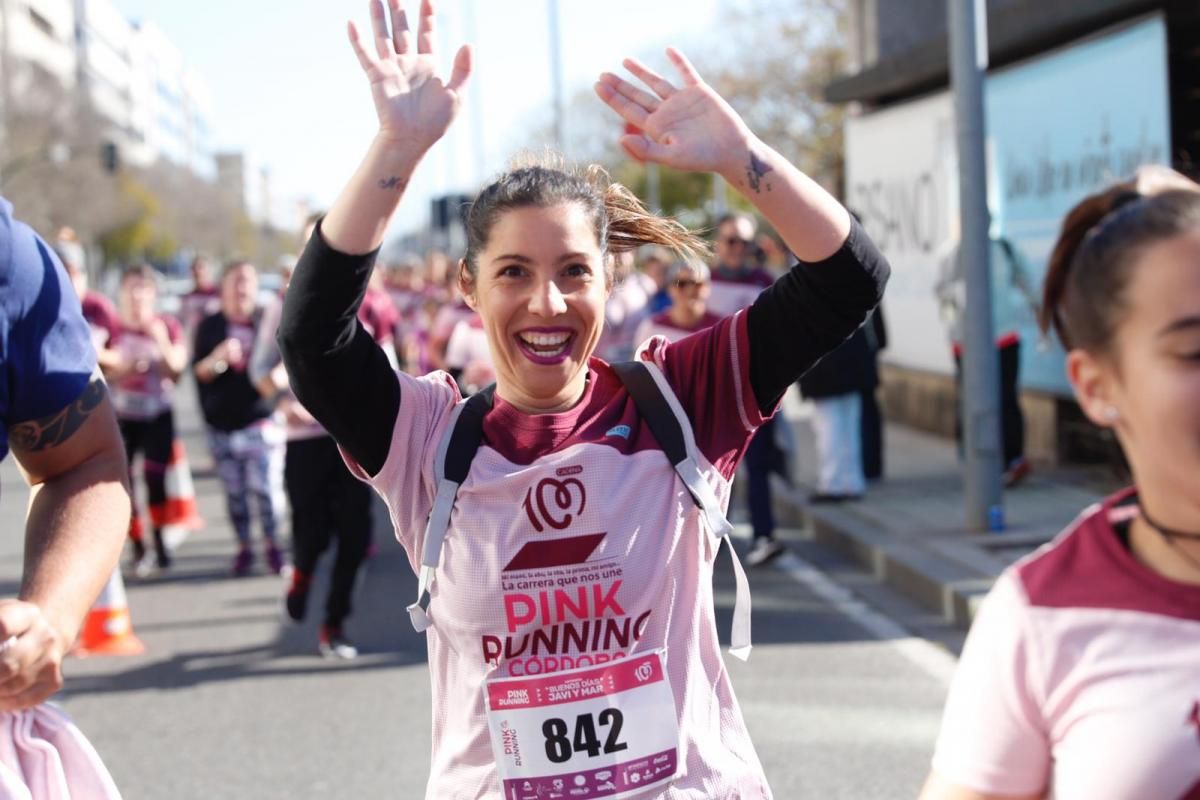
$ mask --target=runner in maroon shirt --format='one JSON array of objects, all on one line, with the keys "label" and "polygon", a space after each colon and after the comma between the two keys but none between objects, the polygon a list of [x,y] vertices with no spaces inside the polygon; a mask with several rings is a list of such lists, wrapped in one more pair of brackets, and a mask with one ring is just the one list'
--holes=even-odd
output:
[{"label": "runner in maroon shirt", "polygon": [[[602,100],[643,132],[620,140],[632,157],[682,169],[718,172],[778,228],[803,264],[761,294],[751,307],[675,344],[656,338],[640,355],[641,363],[617,368],[594,356],[612,283],[611,254],[657,243],[697,258],[704,244],[677,222],[650,214],[636,197],[595,170],[580,175],[541,165],[509,171],[483,190],[467,214],[467,248],[457,274],[465,300],[480,316],[496,369],[496,384],[464,405],[445,372],[417,378],[393,371],[354,315],[386,230],[420,159],[444,135],[456,113],[471,67],[470,50],[460,49],[448,80],[437,76],[431,2],[424,0],[414,38],[398,1],[391,4],[391,31],[382,2],[372,2],[372,36],[365,40],[352,25],[350,39],[373,90],[380,129],[361,165],[308,244],[286,298],[278,339],[297,397],[336,438],[350,465],[384,497],[401,543],[427,591],[408,611],[427,636],[434,709],[429,798],[567,797],[699,800],[772,797],[721,657],[713,602],[712,567],[724,532],[730,479],[754,430],[773,414],[789,383],[859,326],[879,300],[889,267],[840,203],[755,136],[678,51],[667,51],[680,77],[678,86],[631,59],[624,64],[651,92],[606,73],[595,87]],[[676,422],[687,454],[671,461],[623,381],[624,369],[652,380]],[[481,423],[468,474],[452,479],[448,470],[454,417]],[[743,572],[735,608],[734,656],[747,655],[749,643]]]}]

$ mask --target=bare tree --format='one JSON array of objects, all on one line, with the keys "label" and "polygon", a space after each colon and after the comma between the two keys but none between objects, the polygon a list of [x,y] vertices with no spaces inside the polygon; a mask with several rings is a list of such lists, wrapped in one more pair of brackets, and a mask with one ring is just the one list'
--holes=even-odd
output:
[{"label": "bare tree", "polygon": [[[712,31],[685,48],[706,80],[741,114],[752,129],[765,141],[837,195],[843,184],[843,109],[823,100],[823,88],[845,69],[848,58],[848,15],[846,0],[745,0],[723,4]],[[588,87],[572,95],[568,103],[565,154],[577,162],[604,164],[614,176],[641,194],[645,189],[645,170],[624,154],[617,144],[623,125]],[[707,180],[663,169],[660,180],[664,211],[675,214],[705,207],[711,192]],[[521,145],[535,150],[552,140],[553,124],[548,114]],[[659,59],[662,48],[647,48],[650,63]]]},{"label": "bare tree", "polygon": [[26,63],[13,81],[21,90],[12,94],[4,121],[4,135],[0,137],[0,191],[14,204],[21,218],[48,237],[65,225],[74,228],[85,242],[93,241],[98,233],[121,222],[116,183],[103,169],[101,158],[103,124],[82,92],[72,87],[64,87],[54,76]]},{"label": "bare tree", "polygon": [[294,247],[293,234],[255,226],[216,184],[200,177],[190,169],[161,158],[145,167],[122,160],[108,170],[101,155],[113,125],[96,112],[85,91],[69,86],[32,64],[21,64],[0,134],[0,192],[12,202],[21,218],[49,239],[64,227],[71,227],[86,246],[115,264],[144,259],[163,264],[183,252],[205,252],[221,259],[239,254],[273,265],[279,254]]},{"label": "bare tree", "polygon": [[714,39],[712,49],[696,57],[698,70],[744,118],[752,129],[765,141],[837,195],[841,193],[843,181],[843,109],[823,100],[823,87],[844,71],[848,62],[849,19],[846,0],[747,0],[723,5],[719,27],[723,36]]}]

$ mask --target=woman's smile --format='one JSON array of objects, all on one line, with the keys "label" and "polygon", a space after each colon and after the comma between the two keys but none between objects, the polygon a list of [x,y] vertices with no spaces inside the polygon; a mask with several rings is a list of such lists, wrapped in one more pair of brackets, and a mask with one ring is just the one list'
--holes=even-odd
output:
[{"label": "woman's smile", "polygon": [[566,359],[576,338],[574,332],[568,328],[530,328],[519,332],[516,336],[518,347],[524,355],[536,364],[556,364]]}]

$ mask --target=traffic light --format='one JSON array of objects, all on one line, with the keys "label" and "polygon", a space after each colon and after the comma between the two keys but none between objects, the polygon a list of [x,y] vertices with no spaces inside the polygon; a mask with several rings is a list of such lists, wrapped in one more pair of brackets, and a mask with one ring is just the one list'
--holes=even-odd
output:
[{"label": "traffic light", "polygon": [[102,144],[101,151],[101,161],[104,168],[108,173],[116,173],[120,166],[120,160],[118,147],[113,141],[106,141]]},{"label": "traffic light", "polygon": [[433,229],[444,230],[448,228],[450,216],[449,211],[449,197],[445,196],[434,197],[431,206],[431,220]]},{"label": "traffic light", "polygon": [[433,228],[439,230],[446,230],[457,223],[465,226],[467,213],[474,198],[470,195],[464,194],[450,194],[433,198],[431,202],[431,223]]}]

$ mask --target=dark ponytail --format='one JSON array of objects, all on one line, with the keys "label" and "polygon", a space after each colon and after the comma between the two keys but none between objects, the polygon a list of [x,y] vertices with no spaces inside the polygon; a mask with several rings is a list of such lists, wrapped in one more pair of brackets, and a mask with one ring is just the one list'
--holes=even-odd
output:
[{"label": "dark ponytail", "polygon": [[1102,352],[1109,348],[1117,326],[1126,311],[1126,291],[1131,270],[1143,249],[1157,242],[1200,228],[1200,188],[1180,175],[1160,167],[1143,168],[1138,175],[1086,198],[1068,212],[1048,263],[1039,322],[1044,333],[1052,328],[1066,349],[1079,348]]}]

